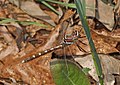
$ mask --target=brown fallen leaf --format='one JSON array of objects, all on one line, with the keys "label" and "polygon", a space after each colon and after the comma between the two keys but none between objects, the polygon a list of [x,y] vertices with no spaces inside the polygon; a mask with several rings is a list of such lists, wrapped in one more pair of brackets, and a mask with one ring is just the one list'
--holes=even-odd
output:
[{"label": "brown fallen leaf", "polygon": [[[92,30],[91,29],[92,38],[95,44],[95,46],[98,53],[104,53],[104,54],[113,53],[113,52],[120,52],[115,48],[117,44],[117,41],[114,41],[114,40],[111,41],[112,43],[109,43],[110,41],[109,37],[106,37],[104,38],[101,35],[99,35]],[[115,44],[115,46],[114,45],[112,46],[112,43],[114,43]],[[108,41],[104,41],[107,40],[108,38],[109,42]],[[105,39],[105,40],[104,39]]]},{"label": "brown fallen leaf", "polygon": [[[44,56],[44,57],[39,58],[39,61],[37,62],[31,62],[23,64],[22,63],[10,66],[7,66],[7,68],[5,63],[5,67],[3,64],[3,67],[0,72],[0,74],[1,72],[0,77],[5,78],[3,77],[7,78],[11,78],[9,77],[13,78],[18,81],[23,81],[31,85],[38,85],[47,84],[54,85],[53,80],[52,82],[52,77],[50,75],[49,66],[48,68],[49,64],[49,60],[50,60],[49,58]],[[10,62],[13,63],[15,62]],[[12,59],[12,56],[11,57]]]},{"label": "brown fallen leaf", "polygon": [[120,29],[119,28],[112,31],[108,31],[107,29],[103,27],[98,27],[100,28],[95,29],[97,28],[91,29],[103,38],[103,39],[106,38],[108,38],[111,42],[111,40],[114,41],[120,42]]},{"label": "brown fallen leaf", "polygon": [[45,13],[44,14],[44,10],[43,12],[40,8],[35,2],[27,0],[28,1],[20,0],[22,1],[16,0],[9,0],[11,3],[16,5],[16,6],[20,8],[29,15],[30,15],[36,18],[44,21],[48,23],[53,26],[55,26],[55,24],[51,18],[50,17],[50,16]]},{"label": "brown fallen leaf", "polygon": [[98,18],[107,28],[107,29],[111,31],[113,28],[115,23],[114,18],[114,16],[113,7],[109,5],[104,3],[100,0],[98,3],[98,4],[99,18]]},{"label": "brown fallen leaf", "polygon": [[[58,11],[60,15],[58,15],[53,12],[48,10],[44,10],[44,12],[48,14],[55,23],[59,23],[59,21],[62,17],[63,16],[63,12],[62,8],[58,7]],[[53,16],[54,16],[54,17],[53,18]]]},{"label": "brown fallen leaf", "polygon": [[[0,52],[0,59],[1,59],[9,55],[10,54],[14,54],[14,55],[18,53],[19,51],[18,47],[17,46],[16,42],[13,38],[11,34],[9,34],[9,33],[5,26],[0,26],[1,31],[0,29],[0,35],[2,35],[5,40],[6,43],[8,44],[5,49]],[[4,42],[4,44],[5,44],[5,43]]]},{"label": "brown fallen leaf", "polygon": [[[87,7],[86,12],[86,16],[98,19],[108,30],[112,31],[114,27],[115,22],[114,18],[114,14],[113,9],[114,7],[104,3],[101,1],[105,1],[103,0],[96,1],[94,0],[86,0],[86,9]],[[108,0],[104,0],[107,2],[108,2]]]},{"label": "brown fallen leaf", "polygon": [[[117,82],[115,82],[115,76],[113,75],[120,75],[120,61],[114,58],[114,56],[107,55],[103,54],[98,54],[101,62],[103,72],[104,76],[104,81],[105,85],[114,85],[115,83],[118,85],[119,85],[119,83],[117,84]],[[84,68],[90,68],[91,70],[90,69],[89,73],[98,83],[98,79],[95,67],[93,62],[92,55],[90,54],[88,55],[80,56],[75,58],[75,62],[76,61]],[[119,54],[118,56],[120,56]]]}]

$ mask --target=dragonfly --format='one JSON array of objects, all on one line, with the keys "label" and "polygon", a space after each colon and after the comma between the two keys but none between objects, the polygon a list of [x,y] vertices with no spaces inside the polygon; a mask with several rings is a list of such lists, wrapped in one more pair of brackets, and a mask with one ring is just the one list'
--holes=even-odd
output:
[{"label": "dragonfly", "polygon": [[[80,36],[78,31],[76,30],[71,33],[73,34],[65,34],[65,32],[63,32],[64,37],[63,40],[60,45],[58,45],[49,49],[47,49],[43,51],[39,52],[36,54],[32,55],[32,56],[27,58],[23,60],[22,59],[22,63],[25,63],[33,60],[40,57],[41,56],[56,50],[62,48],[63,48],[72,44],[74,44],[74,43],[78,38]],[[67,29],[67,26],[66,27]]]},{"label": "dragonfly", "polygon": [[65,35],[65,38],[63,43],[54,47],[53,47],[49,49],[47,49],[36,54],[35,54],[28,58],[23,60],[22,63],[25,63],[35,59],[41,56],[56,50],[62,48],[63,48],[74,43],[74,40],[76,40],[78,35],[78,31],[77,30],[76,35],[72,36],[72,38],[70,38],[70,35]]}]

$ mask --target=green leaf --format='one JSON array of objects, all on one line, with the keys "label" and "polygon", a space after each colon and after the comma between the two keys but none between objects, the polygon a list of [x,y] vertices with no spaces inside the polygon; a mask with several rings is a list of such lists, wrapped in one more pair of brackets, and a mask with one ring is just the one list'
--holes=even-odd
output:
[{"label": "green leaf", "polygon": [[87,76],[88,72],[92,69],[88,68],[83,68],[82,70]]},{"label": "green leaf", "polygon": [[51,71],[53,78],[54,81],[56,85],[90,85],[89,79],[87,77],[80,67],[79,65],[72,61],[68,60],[56,59],[57,60],[52,60],[50,64]]}]

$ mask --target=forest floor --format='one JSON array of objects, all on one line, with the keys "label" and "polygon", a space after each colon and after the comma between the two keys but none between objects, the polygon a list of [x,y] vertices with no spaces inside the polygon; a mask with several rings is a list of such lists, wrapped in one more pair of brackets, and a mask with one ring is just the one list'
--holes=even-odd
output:
[{"label": "forest floor", "polygon": [[[91,53],[88,41],[84,32],[82,25],[75,8],[65,7],[58,4],[52,3],[47,2],[52,6],[58,11],[59,15],[41,3],[37,1],[31,0],[0,0],[0,85],[55,85],[51,74],[50,67],[50,63],[54,58],[58,57],[71,56],[77,62],[83,67],[87,67],[95,70],[94,66],[88,67],[92,64],[90,60],[91,60],[90,53]],[[87,16],[92,16],[89,18],[87,18],[88,24],[90,28],[92,38],[94,42],[96,49],[101,61],[104,75],[104,79],[105,85],[120,85],[120,9],[119,5],[113,12],[113,8],[109,5],[102,2],[102,0],[98,2],[100,7],[99,8],[99,14],[98,14],[100,18],[96,17],[97,13],[88,9],[87,10]],[[94,72],[90,72],[89,77],[92,85],[95,85],[98,80],[94,74]],[[87,3],[94,5],[92,1],[96,0],[86,0]],[[70,1],[68,2],[74,2],[71,0],[58,0],[64,2]],[[116,5],[119,1],[117,0],[113,0]],[[64,47],[62,43],[70,44]],[[30,58],[38,57],[34,59],[25,60]],[[95,10],[94,8],[91,10]]]}]

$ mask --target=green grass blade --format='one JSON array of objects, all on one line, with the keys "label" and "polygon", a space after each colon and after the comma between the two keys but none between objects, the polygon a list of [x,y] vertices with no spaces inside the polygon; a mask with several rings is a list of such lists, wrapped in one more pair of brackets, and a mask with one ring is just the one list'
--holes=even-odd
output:
[{"label": "green grass blade", "polygon": [[23,25],[34,25],[38,26],[47,27],[46,25],[38,23],[38,22],[26,21],[16,21],[19,23]]},{"label": "green grass blade", "polygon": [[76,5],[72,3],[67,3],[58,1],[52,0],[44,0],[52,3],[54,3],[59,4],[64,6],[72,8],[76,8]]},{"label": "green grass blade", "polygon": [[81,0],[75,0],[76,8],[77,6],[77,11],[81,20],[84,30],[86,34],[87,38],[89,42],[90,47],[93,59],[96,69],[100,84],[103,85],[103,80],[102,67],[100,61],[100,60],[96,51],[92,38],[90,34],[90,30],[85,16],[83,12],[85,12],[83,10],[85,9],[81,6],[83,6]]},{"label": "green grass blade", "polygon": [[38,26],[47,27],[46,25],[35,22],[29,21],[21,21],[13,19],[7,18],[4,18],[0,19],[0,25],[5,24],[12,22],[14,22],[24,25],[34,25]]},{"label": "green grass blade", "polygon": [[59,15],[60,15],[59,12],[46,2],[42,0],[36,0],[38,1],[45,5],[46,6],[54,12]]},{"label": "green grass blade", "polygon": [[[67,7],[71,8],[75,8],[76,10],[76,5],[73,3],[67,3],[54,0],[36,0],[40,2],[44,1],[53,3],[61,5]],[[86,9],[85,8],[86,6],[85,0],[83,0],[83,4],[84,2],[83,7],[84,5],[83,9],[85,9],[85,10],[83,10],[86,15]],[[88,6],[86,7],[89,9],[96,9],[94,7]]]},{"label": "green grass blade", "polygon": [[86,16],[86,1],[85,0],[81,0],[82,2],[82,7],[84,15]]},{"label": "green grass blade", "polygon": [[2,19],[1,18],[0,25],[3,24],[4,24],[17,21],[17,20],[6,18]]}]

